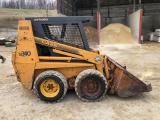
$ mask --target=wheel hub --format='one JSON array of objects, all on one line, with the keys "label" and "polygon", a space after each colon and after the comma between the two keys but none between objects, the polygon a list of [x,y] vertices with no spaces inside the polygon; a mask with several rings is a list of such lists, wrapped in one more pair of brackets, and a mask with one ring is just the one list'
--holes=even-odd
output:
[{"label": "wheel hub", "polygon": [[59,85],[56,81],[52,79],[50,79],[43,81],[43,82],[40,87],[41,89],[41,91],[45,96],[50,97],[54,97],[58,94],[60,90],[60,86]]},{"label": "wheel hub", "polygon": [[97,89],[97,85],[96,81],[92,80],[88,80],[88,83],[85,87],[86,91],[90,93],[92,93],[96,91]]},{"label": "wheel hub", "polygon": [[54,87],[53,84],[48,84],[47,88],[49,89],[47,90],[53,90]]},{"label": "wheel hub", "polygon": [[93,78],[89,79],[84,80],[83,84],[82,82],[82,89],[83,93],[88,95],[89,96],[94,96],[99,93],[101,89],[101,85],[100,85],[99,81]]}]

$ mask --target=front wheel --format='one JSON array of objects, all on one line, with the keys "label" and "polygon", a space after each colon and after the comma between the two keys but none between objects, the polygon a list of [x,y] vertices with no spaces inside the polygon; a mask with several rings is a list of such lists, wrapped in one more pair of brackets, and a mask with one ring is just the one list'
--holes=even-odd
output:
[{"label": "front wheel", "polygon": [[66,79],[65,78],[62,74],[57,71],[52,70],[48,70],[48,71],[43,72],[39,75],[38,76],[35,81],[34,84],[34,90],[36,91],[37,95],[40,99],[45,101],[48,102],[57,102],[61,100],[65,95],[67,91],[68,86],[67,83]]},{"label": "front wheel", "polygon": [[81,100],[89,102],[92,102],[100,100],[103,98],[107,91],[107,83],[106,79],[103,74],[96,70],[92,69],[87,69],[89,70],[85,70],[80,73],[77,77],[75,83],[75,89],[76,93]]}]

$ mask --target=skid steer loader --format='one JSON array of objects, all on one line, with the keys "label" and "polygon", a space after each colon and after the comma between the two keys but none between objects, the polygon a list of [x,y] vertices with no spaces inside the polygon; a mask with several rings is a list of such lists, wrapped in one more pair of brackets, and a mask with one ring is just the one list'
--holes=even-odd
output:
[{"label": "skid steer loader", "polygon": [[127,97],[135,95],[143,92],[147,92],[151,91],[151,84],[147,85],[126,70],[126,68],[120,65],[116,62],[107,56],[99,54],[99,51],[90,48],[87,41],[83,27],[83,23],[88,21],[93,18],[88,16],[81,17],[77,17],[49,17],[27,18],[24,20],[20,20],[18,26],[18,37],[16,49],[12,54],[12,63],[18,80],[25,88],[36,91],[37,96],[42,100],[49,102],[58,102],[65,96],[68,89],[75,89],[76,94],[81,100],[86,101],[96,101],[100,100],[104,97],[106,93],[111,94],[116,94],[121,97]]}]

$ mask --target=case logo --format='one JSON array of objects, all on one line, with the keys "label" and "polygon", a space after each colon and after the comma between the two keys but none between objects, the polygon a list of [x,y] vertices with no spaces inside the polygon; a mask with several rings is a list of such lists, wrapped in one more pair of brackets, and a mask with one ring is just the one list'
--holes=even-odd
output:
[{"label": "case logo", "polygon": [[19,56],[30,56],[31,54],[31,52],[29,51],[23,51],[19,53]]}]

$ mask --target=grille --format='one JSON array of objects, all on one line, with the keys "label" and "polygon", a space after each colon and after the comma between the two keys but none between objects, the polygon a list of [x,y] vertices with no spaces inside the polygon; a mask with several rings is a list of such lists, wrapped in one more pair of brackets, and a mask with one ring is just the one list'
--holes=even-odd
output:
[{"label": "grille", "polygon": [[46,35],[44,36],[50,40],[58,42],[64,44],[80,48],[84,49],[84,47],[80,31],[78,24],[42,24],[42,27],[45,34]]}]

